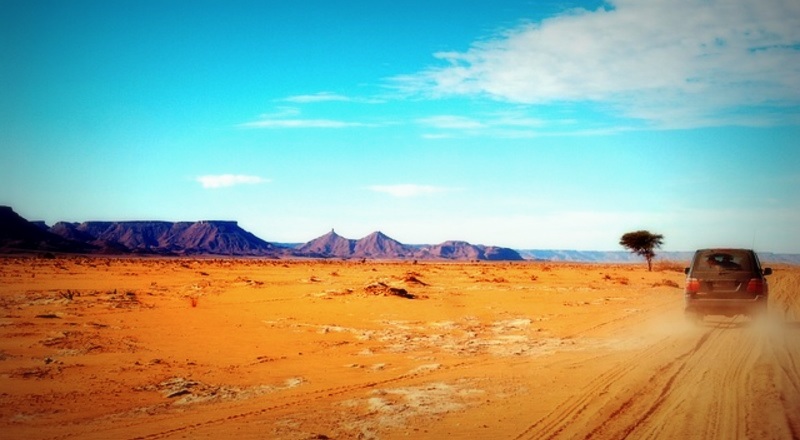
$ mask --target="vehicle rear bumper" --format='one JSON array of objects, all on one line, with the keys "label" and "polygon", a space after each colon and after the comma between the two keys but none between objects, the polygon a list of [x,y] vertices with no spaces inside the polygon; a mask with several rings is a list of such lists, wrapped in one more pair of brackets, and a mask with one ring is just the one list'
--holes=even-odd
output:
[{"label": "vehicle rear bumper", "polygon": [[732,316],[738,314],[748,314],[763,311],[767,304],[767,296],[763,295],[759,295],[752,298],[733,299],[700,298],[685,296],[685,312],[689,313],[712,314],[716,314]]}]

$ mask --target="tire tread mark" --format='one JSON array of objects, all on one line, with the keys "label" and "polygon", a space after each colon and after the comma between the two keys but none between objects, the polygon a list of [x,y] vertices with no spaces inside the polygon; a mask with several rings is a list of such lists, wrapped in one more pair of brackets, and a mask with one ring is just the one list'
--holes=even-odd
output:
[{"label": "tire tread mark", "polygon": [[[670,370],[674,370],[664,384],[655,400],[635,423],[628,426],[620,433],[619,438],[626,438],[638,427],[652,416],[663,403],[672,389],[676,380],[686,367],[686,359],[697,353],[708,340],[713,332],[706,332],[690,350],[658,369],[655,377],[663,377]],[[626,412],[628,408],[632,407],[637,399],[644,395],[650,394],[646,392],[640,392],[625,401],[611,414],[607,420],[609,422],[616,419]],[[607,422],[597,427],[586,435],[585,439],[590,439],[600,432],[607,424]]]},{"label": "tire tread mark", "polygon": [[[566,428],[574,423],[582,413],[586,411],[591,400],[600,394],[606,393],[614,383],[630,371],[629,364],[623,363],[606,371],[595,379],[576,397],[561,404],[552,411],[528,427],[514,438],[515,440],[530,439],[544,439],[551,440],[559,436]],[[658,375],[662,376],[679,364],[678,369],[671,374],[655,401],[648,410],[644,419],[654,413],[663,403],[678,377],[684,370],[686,359],[698,352],[706,343],[714,332],[710,331],[703,334],[701,338],[687,351],[659,369]],[[624,402],[608,417],[609,422],[623,415],[634,403],[635,399],[639,397],[638,394]],[[597,435],[608,424],[604,424],[597,427],[586,435],[587,439]],[[657,343],[650,346],[642,355],[652,351],[658,351],[662,349],[661,344]],[[624,435],[627,435],[635,429],[636,425],[626,428]]]}]

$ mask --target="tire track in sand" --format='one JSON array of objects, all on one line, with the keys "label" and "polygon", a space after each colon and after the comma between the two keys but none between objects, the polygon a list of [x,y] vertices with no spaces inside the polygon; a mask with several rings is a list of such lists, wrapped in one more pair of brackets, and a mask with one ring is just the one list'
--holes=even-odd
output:
[{"label": "tire track in sand", "polygon": [[[655,369],[655,373],[647,384],[640,386],[635,383],[639,378],[631,367],[636,364],[638,359],[653,359],[664,356],[673,348],[670,343],[673,337],[668,336],[650,345],[641,351],[637,351],[593,379],[575,396],[563,402],[542,418],[531,425],[514,439],[539,439],[574,438],[578,432],[585,438],[623,438],[635,430],[638,424],[650,417],[664,402],[676,382],[685,369],[687,359],[697,354],[716,332],[707,330],[692,347],[666,364]],[[630,397],[619,402],[618,395],[627,384],[628,388],[637,389]],[[634,423],[625,423],[631,412],[641,414]],[[615,427],[616,433],[609,436],[607,431]],[[642,400],[650,401],[643,409]],[[603,420],[596,420],[598,413]]]}]

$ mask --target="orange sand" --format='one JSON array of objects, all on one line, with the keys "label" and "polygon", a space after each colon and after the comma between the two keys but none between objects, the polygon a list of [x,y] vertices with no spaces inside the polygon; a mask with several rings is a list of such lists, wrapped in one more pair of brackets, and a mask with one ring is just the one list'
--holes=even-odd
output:
[{"label": "orange sand", "polygon": [[649,273],[644,265],[522,263],[425,263],[317,261],[62,258],[56,259],[0,258],[0,437],[12,439],[221,439],[328,439],[467,438],[507,439],[730,438],[771,439],[800,437],[800,269],[781,265],[771,277],[770,319],[761,322],[712,316],[700,326],[689,325],[682,317],[682,266],[661,264]]}]

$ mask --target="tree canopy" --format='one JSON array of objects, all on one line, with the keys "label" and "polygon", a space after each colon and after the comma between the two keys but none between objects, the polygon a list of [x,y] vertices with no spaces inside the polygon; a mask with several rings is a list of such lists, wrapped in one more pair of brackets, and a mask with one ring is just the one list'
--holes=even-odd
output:
[{"label": "tree canopy", "polygon": [[663,243],[663,235],[652,233],[646,230],[640,230],[623,234],[620,240],[620,245],[629,249],[633,253],[641,256],[645,258],[647,262],[649,271],[652,271],[652,258],[656,255],[653,249],[660,248]]}]

